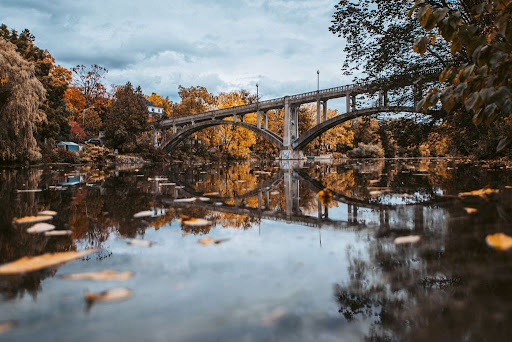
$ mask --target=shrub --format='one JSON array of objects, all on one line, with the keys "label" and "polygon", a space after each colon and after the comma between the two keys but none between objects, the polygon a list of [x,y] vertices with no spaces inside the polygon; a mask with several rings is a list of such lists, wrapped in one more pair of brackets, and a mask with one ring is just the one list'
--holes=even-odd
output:
[{"label": "shrub", "polygon": [[357,147],[347,153],[350,158],[380,158],[384,156],[384,151],[382,147],[382,146],[375,144],[371,144],[359,143]]}]

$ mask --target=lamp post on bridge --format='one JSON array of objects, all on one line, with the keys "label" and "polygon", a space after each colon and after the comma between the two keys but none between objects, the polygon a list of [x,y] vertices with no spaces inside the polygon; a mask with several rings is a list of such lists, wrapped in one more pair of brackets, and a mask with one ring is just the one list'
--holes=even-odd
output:
[{"label": "lamp post on bridge", "polygon": [[317,70],[317,91],[319,94],[319,80],[320,70]]},{"label": "lamp post on bridge", "polygon": [[256,83],[257,93],[257,108],[259,111],[259,85],[260,84]]}]

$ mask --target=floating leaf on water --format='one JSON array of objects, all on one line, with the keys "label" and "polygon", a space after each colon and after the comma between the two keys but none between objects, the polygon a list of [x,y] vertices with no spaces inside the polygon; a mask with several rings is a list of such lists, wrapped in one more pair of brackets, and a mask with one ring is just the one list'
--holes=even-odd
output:
[{"label": "floating leaf on water", "polygon": [[499,193],[499,190],[493,189],[487,186],[481,189],[468,192],[459,193],[459,195],[458,195],[460,198],[472,196],[477,196],[487,200],[489,196],[495,194]]},{"label": "floating leaf on water", "polygon": [[20,193],[33,193],[40,192],[43,190],[39,189],[30,189],[26,190],[22,189],[19,189],[15,192]]},{"label": "floating leaf on water", "polygon": [[468,214],[473,214],[477,212],[478,210],[474,208],[465,207],[464,209],[467,213]]},{"label": "floating leaf on water", "polygon": [[182,220],[182,223],[185,225],[192,227],[201,227],[206,226],[211,224],[211,222],[207,220],[200,218],[191,218],[187,220]]},{"label": "floating leaf on water", "polygon": [[13,222],[19,224],[30,223],[34,223],[48,221],[53,219],[53,216],[44,215],[40,215],[38,216],[28,216],[20,218],[15,218],[14,217]]},{"label": "floating leaf on water", "polygon": [[200,240],[199,241],[200,244],[203,245],[219,244],[223,242],[230,240],[228,239],[214,239],[210,237],[207,237]]},{"label": "floating leaf on water", "polygon": [[62,275],[61,278],[69,280],[82,280],[105,281],[112,281],[110,280],[119,281],[123,281],[128,279],[134,276],[134,272],[119,272],[112,270],[105,270],[98,272],[91,272],[81,273]]},{"label": "floating leaf on water", "polygon": [[152,242],[148,240],[134,239],[128,239],[127,242],[128,244],[138,246],[147,247],[151,247],[153,243]]},{"label": "floating leaf on water", "polygon": [[333,197],[333,196],[332,192],[327,189],[325,189],[318,192],[318,198],[322,203],[327,205],[328,204],[332,201]]},{"label": "floating leaf on water", "polygon": [[221,194],[218,192],[210,192],[208,193],[204,193],[203,196],[218,196]]},{"label": "floating leaf on water", "polygon": [[0,334],[6,333],[7,332],[17,326],[18,323],[15,321],[2,321],[4,322],[0,322]]},{"label": "floating leaf on water", "polygon": [[506,185],[508,186],[505,186],[506,189],[512,189],[512,186]]},{"label": "floating leaf on water", "polygon": [[148,181],[168,181],[168,178],[164,177],[156,177],[152,178],[148,178]]},{"label": "floating leaf on water", "polygon": [[421,238],[417,235],[412,235],[410,236],[405,236],[399,237],[394,240],[394,244],[398,245],[403,244],[411,244],[419,242]]},{"label": "floating leaf on water", "polygon": [[487,245],[491,247],[501,251],[505,251],[511,249],[512,247],[512,237],[502,233],[498,233],[491,235],[487,235],[486,240]]},{"label": "floating leaf on water", "polygon": [[195,202],[198,199],[195,197],[191,197],[193,198],[185,198],[179,199],[175,199],[174,202],[179,203]]},{"label": "floating leaf on water", "polygon": [[24,257],[13,262],[0,266],[0,274],[15,274],[29,272],[69,262],[80,258],[97,251],[97,249],[89,249],[78,252],[73,251],[71,252],[49,253],[33,257]]},{"label": "floating leaf on water", "polygon": [[46,211],[42,211],[37,214],[40,215],[49,216],[53,216],[57,215],[57,212],[56,211],[48,210],[44,210]]},{"label": "floating leaf on water", "polygon": [[27,232],[28,233],[33,234],[47,232],[55,229],[55,226],[51,224],[45,223],[37,223],[26,230]]},{"label": "floating leaf on water", "polygon": [[98,302],[110,302],[123,300],[128,298],[132,295],[132,291],[130,289],[122,288],[116,288],[99,293],[85,292],[85,298],[89,303]]},{"label": "floating leaf on water", "polygon": [[199,197],[199,200],[205,202],[210,201],[210,198],[206,197]]},{"label": "floating leaf on water", "polygon": [[151,217],[155,214],[154,213],[153,211],[142,211],[133,215],[134,218],[138,218]]},{"label": "floating leaf on water", "polygon": [[54,231],[49,231],[45,232],[45,236],[67,236],[72,235],[73,232],[70,230],[52,230]]}]

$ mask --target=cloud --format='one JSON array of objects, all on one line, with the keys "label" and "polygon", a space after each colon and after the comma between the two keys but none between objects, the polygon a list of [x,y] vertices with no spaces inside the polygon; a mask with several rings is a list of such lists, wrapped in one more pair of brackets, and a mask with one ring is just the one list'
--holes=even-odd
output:
[{"label": "cloud", "polygon": [[203,85],[213,93],[241,88],[251,90],[259,82],[263,98],[277,97],[296,92],[305,92],[316,88],[316,70],[320,68],[322,88],[348,83],[341,73],[343,40],[331,34],[328,29],[336,0],[226,0],[222,1],[200,0],[147,0],[143,2],[122,0],[91,0],[84,2],[61,0],[3,0],[0,4],[0,22],[18,30],[28,28],[36,37],[36,45],[49,50],[59,63],[67,67],[79,64],[99,64],[109,68],[107,83],[122,84],[129,80],[142,86],[145,93],[155,92],[176,99],[179,86]]}]

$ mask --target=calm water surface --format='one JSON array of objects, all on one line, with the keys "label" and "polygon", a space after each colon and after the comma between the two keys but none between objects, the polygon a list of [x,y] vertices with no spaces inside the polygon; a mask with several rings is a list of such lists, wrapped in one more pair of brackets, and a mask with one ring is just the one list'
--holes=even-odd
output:
[{"label": "calm water surface", "polygon": [[[0,276],[0,322],[15,321],[18,325],[0,335],[0,340],[13,341],[355,341],[506,341],[512,336],[512,253],[496,251],[485,244],[485,235],[500,232],[512,234],[512,170],[458,160],[384,160],[375,161],[347,161],[332,165],[304,164],[291,169],[271,164],[233,164],[125,166],[121,168],[59,167],[0,170],[0,264],[27,256],[97,247],[100,251],[85,258],[45,270],[13,276]],[[72,236],[50,237],[25,233],[26,226],[13,225],[12,218],[36,214],[45,209],[58,211],[51,223],[61,230],[72,230]],[[60,278],[64,274],[106,270],[133,271],[135,276],[123,282],[70,281]],[[84,291],[99,292],[118,287],[130,288],[134,295],[121,302],[86,305]],[[488,186],[501,191],[488,197],[461,197],[457,194]],[[417,244],[394,245],[396,236],[421,235]],[[205,218],[210,225],[192,228],[182,222],[190,218]],[[129,237],[153,241],[151,248],[126,244]],[[206,237],[226,240],[219,244],[203,245],[198,242]],[[135,213],[152,209],[153,217],[133,218]],[[332,191],[333,199],[316,195],[325,187]],[[29,193],[16,191],[25,189],[42,191]],[[477,209],[472,215],[463,208]],[[196,196],[193,202],[179,201]]]}]

